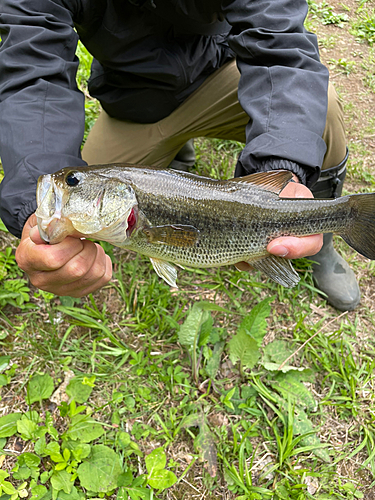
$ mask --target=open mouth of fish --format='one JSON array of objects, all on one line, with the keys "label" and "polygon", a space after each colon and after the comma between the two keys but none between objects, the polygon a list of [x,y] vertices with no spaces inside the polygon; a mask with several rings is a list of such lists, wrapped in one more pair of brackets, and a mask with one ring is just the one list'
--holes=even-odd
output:
[{"label": "open mouth of fish", "polygon": [[91,213],[74,213],[67,216],[63,210],[65,193],[54,182],[51,175],[45,175],[42,182],[38,182],[37,195],[37,202],[38,206],[36,213],[38,228],[41,236],[44,241],[51,244],[57,244],[70,235],[93,238],[100,232],[100,239],[111,243],[115,245],[120,243],[129,238],[136,228],[138,220],[138,208],[136,204],[119,214],[110,225],[106,225],[101,222],[99,217],[95,217],[98,208],[101,202],[102,194],[99,195]]}]

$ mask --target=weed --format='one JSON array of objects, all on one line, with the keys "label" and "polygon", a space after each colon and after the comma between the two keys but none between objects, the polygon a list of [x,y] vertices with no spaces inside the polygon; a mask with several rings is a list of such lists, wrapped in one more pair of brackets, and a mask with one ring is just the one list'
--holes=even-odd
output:
[{"label": "weed", "polygon": [[371,12],[373,13],[368,13],[364,16],[358,21],[353,23],[351,32],[355,35],[357,39],[363,41],[367,41],[372,46],[375,42],[375,11]]}]

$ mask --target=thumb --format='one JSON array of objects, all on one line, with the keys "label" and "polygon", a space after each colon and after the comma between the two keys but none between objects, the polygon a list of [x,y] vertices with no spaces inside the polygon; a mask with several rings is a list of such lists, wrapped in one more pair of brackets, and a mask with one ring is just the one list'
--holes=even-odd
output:
[{"label": "thumb", "polygon": [[37,225],[37,219],[35,214],[32,214],[28,219],[25,224],[22,233],[22,238],[23,240],[29,238],[35,244],[41,244],[45,243],[43,239],[41,238]]},{"label": "thumb", "polygon": [[31,228],[29,232],[29,236],[31,240],[34,244],[47,244],[42,238],[40,235],[37,224]]}]

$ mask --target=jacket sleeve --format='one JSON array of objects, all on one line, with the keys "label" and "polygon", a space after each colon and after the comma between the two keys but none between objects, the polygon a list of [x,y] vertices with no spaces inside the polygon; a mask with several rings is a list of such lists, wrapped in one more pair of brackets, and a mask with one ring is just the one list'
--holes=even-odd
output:
[{"label": "jacket sleeve", "polygon": [[228,43],[237,56],[237,62],[241,75],[238,94],[240,103],[250,119],[246,129],[246,145],[239,159],[244,174],[258,171],[258,167],[265,159],[274,157],[289,160],[302,166],[306,173],[306,182],[309,187],[317,180],[326,149],[322,136],[325,126],[327,107],[328,71],[320,62],[316,36],[304,30],[304,22],[307,12],[307,4],[305,0],[223,0],[222,7],[228,21],[232,28],[228,38]]},{"label": "jacket sleeve", "polygon": [[79,155],[84,129],[84,95],[78,91],[75,79],[78,63],[75,53],[78,38],[73,28],[73,13],[58,2],[50,0],[2,0],[0,18],[0,154],[4,171],[4,178],[0,187],[0,216],[11,233],[19,237],[26,219],[36,210],[36,186],[38,177],[42,174],[54,172],[66,166],[77,166],[85,164]]}]

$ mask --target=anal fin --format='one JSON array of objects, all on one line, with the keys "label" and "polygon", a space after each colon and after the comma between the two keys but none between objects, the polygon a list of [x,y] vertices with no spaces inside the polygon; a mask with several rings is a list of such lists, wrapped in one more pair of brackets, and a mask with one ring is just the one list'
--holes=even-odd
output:
[{"label": "anal fin", "polygon": [[294,269],[290,260],[275,256],[270,254],[270,255],[263,259],[249,262],[250,265],[257,269],[261,271],[274,281],[279,284],[285,287],[293,287],[297,285],[300,280],[298,273]]},{"label": "anal fin", "polygon": [[158,276],[165,280],[167,284],[173,287],[177,288],[176,279],[177,281],[177,270],[173,265],[168,262],[161,259],[153,258],[150,257],[150,259],[154,269]]}]

